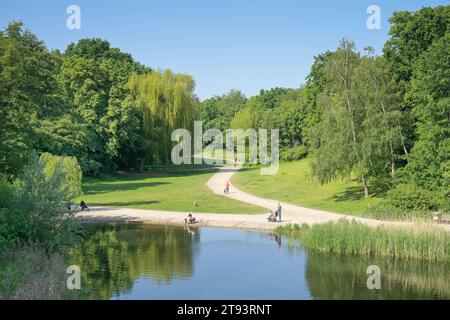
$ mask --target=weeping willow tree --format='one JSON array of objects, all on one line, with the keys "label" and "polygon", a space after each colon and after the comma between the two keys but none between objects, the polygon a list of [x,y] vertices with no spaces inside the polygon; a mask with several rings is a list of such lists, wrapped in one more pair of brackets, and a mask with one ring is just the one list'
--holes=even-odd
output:
[{"label": "weeping willow tree", "polygon": [[195,83],[191,76],[184,74],[176,74],[168,69],[163,71],[156,71],[143,75],[132,75],[129,80],[128,84],[131,94],[131,98],[134,105],[140,110],[142,130],[144,141],[144,149],[140,163],[140,171],[142,172],[146,163],[149,161],[156,163],[168,163],[173,143],[171,140],[171,134],[175,129],[182,128],[192,131],[194,120],[199,119],[200,115],[200,105],[198,100],[194,93]]}]

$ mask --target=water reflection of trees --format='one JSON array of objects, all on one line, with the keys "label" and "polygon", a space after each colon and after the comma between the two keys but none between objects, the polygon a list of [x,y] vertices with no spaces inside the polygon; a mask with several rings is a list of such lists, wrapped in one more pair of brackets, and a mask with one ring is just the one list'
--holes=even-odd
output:
[{"label": "water reflection of trees", "polygon": [[160,283],[168,283],[174,278],[187,278],[192,275],[193,267],[193,260],[196,248],[195,244],[199,239],[199,229],[195,233],[187,232],[183,228],[145,225],[141,226],[118,225],[114,226],[97,226],[88,228],[88,236],[83,243],[71,251],[71,263],[80,265],[82,276],[82,289],[88,299],[107,299],[116,294],[129,292],[138,276],[150,278]]},{"label": "water reflection of trees", "polygon": [[[405,261],[382,259],[377,258],[371,259],[356,257],[342,257],[334,255],[309,253],[306,270],[306,277],[311,296],[316,299],[446,299],[450,298],[450,266],[444,263],[439,264],[417,261]],[[369,290],[366,285],[368,276],[365,271],[369,265],[378,265],[381,270],[381,290]]]}]

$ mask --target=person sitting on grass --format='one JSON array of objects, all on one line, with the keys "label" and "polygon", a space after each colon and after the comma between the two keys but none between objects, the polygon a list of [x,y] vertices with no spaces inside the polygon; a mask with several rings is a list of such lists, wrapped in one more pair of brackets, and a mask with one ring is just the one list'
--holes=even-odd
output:
[{"label": "person sitting on grass", "polygon": [[193,224],[198,222],[195,217],[194,218],[190,212],[187,217],[184,221],[185,221],[185,224]]},{"label": "person sitting on grass", "polygon": [[82,200],[80,203],[80,207],[81,211],[89,211],[89,209],[85,202]]}]

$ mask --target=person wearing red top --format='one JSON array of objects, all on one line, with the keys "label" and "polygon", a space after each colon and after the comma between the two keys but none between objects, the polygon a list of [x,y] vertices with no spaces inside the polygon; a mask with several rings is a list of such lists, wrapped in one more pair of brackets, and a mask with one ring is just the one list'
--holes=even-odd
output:
[{"label": "person wearing red top", "polygon": [[229,180],[227,180],[225,189],[225,193],[229,193],[230,184]]}]

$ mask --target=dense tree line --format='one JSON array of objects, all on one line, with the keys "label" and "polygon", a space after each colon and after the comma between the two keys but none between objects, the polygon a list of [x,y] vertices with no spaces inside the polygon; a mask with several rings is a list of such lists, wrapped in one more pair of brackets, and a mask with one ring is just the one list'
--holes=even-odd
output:
[{"label": "dense tree line", "polygon": [[358,176],[366,197],[370,196],[372,183],[381,181],[389,190],[390,205],[426,209],[448,208],[450,183],[449,166],[449,98],[450,80],[449,69],[450,6],[441,6],[412,12],[396,12],[391,18],[390,37],[385,44],[382,56],[376,56],[370,46],[359,52],[352,41],[343,40],[337,49],[316,56],[304,86],[296,89],[276,88],[262,91],[249,99],[237,90],[199,102],[194,93],[195,82],[190,76],[151,69],[135,61],[130,55],[110,46],[106,40],[84,39],[75,44],[70,44],[64,52],[50,51],[30,31],[24,31],[21,23],[13,22],[0,33],[0,171],[9,180],[19,175],[33,151],[76,157],[85,175],[96,175],[120,168],[142,170],[148,162],[168,163],[172,144],[170,133],[177,128],[191,129],[194,120],[203,119],[205,129],[252,128],[279,129],[283,160],[299,159],[309,153],[312,159],[312,174],[324,183],[341,176]]},{"label": "dense tree line", "polygon": [[142,171],[147,163],[167,163],[172,145],[171,132],[180,127],[190,129],[194,121],[200,117],[199,101],[194,94],[194,81],[189,75],[153,70],[135,61],[131,55],[110,46],[109,42],[99,39],[83,39],[76,43],[70,44],[64,52],[49,51],[42,42],[19,22],[11,22],[5,30],[0,31],[0,251],[18,244],[35,244],[45,251],[63,251],[77,239],[78,228],[69,205],[81,192],[82,175],[99,175],[121,169]]},{"label": "dense tree line", "polygon": [[[0,33],[0,140],[0,172],[9,177],[17,176],[27,162],[32,151],[43,152],[76,157],[85,175],[96,175],[120,168],[127,169],[141,168],[149,161],[168,162],[167,151],[171,145],[169,129],[179,125],[189,126],[194,118],[200,118],[197,98],[193,94],[195,84],[192,78],[186,75],[155,71],[135,61],[130,55],[110,46],[107,41],[99,39],[83,39],[75,44],[70,44],[64,52],[50,51],[30,31],[24,30],[21,22],[13,22]],[[150,95],[148,88],[153,90]]]},{"label": "dense tree line", "polygon": [[357,51],[354,43],[344,39],[335,51],[329,51],[316,56],[305,85],[298,89],[277,88],[270,90],[261,90],[260,94],[247,99],[241,95],[237,101],[235,91],[202,102],[202,114],[207,126],[242,128],[279,128],[283,160],[299,159],[309,152],[312,159],[312,174],[324,183],[342,176],[357,176],[367,198],[371,194],[370,185],[376,183],[389,190],[385,204],[389,209],[394,208],[430,210],[448,210],[450,206],[450,138],[449,130],[450,112],[449,102],[450,82],[450,6],[440,6],[433,8],[424,8],[416,12],[398,11],[390,18],[391,28],[381,56],[375,56],[373,48],[365,47],[363,53]]}]

